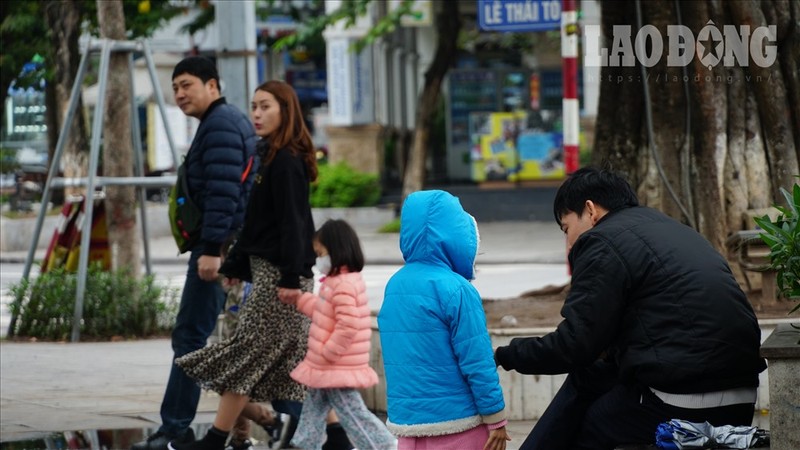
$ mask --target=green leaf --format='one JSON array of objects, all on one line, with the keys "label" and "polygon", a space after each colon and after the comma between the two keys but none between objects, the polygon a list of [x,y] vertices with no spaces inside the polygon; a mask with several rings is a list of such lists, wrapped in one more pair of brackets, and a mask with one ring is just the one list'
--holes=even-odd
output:
[{"label": "green leaf", "polygon": [[[793,216],[798,216],[798,209],[800,206],[800,202],[798,202],[798,198],[800,198],[800,187],[795,183],[793,190],[794,195],[785,189],[780,187],[780,191],[786,200],[786,202],[790,209]],[[784,214],[788,216],[788,211],[785,211]]]}]

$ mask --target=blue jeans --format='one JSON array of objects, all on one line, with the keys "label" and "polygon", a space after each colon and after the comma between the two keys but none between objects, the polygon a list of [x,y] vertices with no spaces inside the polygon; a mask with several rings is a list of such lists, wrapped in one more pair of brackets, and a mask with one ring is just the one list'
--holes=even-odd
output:
[{"label": "blue jeans", "polygon": [[192,250],[187,269],[186,278],[181,297],[179,309],[172,333],[173,363],[161,407],[162,426],[158,430],[170,436],[181,436],[189,427],[195,416],[201,390],[194,380],[186,375],[183,370],[174,364],[174,359],[204,347],[216,324],[218,316],[222,310],[225,300],[225,294],[218,280],[206,281],[199,278],[197,262],[202,253],[202,248],[198,247]]}]

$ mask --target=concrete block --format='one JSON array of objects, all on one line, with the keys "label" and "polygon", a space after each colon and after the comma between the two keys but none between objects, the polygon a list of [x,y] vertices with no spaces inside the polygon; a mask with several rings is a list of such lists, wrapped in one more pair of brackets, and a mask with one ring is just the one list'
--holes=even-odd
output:
[{"label": "concrete block", "polygon": [[761,354],[768,359],[771,448],[777,450],[795,450],[800,448],[800,395],[800,330],[793,328],[791,324],[779,324],[762,345]]}]

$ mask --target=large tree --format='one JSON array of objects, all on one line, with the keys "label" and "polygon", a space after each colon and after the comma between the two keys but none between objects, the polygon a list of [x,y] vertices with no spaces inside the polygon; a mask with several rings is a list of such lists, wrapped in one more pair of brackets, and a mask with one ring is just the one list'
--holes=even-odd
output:
[{"label": "large tree", "polygon": [[[79,40],[84,12],[82,2],[67,2],[59,0],[47,0],[42,3],[46,25],[49,32],[49,55],[50,65],[55,68],[52,73],[51,80],[47,85],[48,140],[49,144],[48,161],[52,161],[58,139],[65,120],[71,94],[74,84],[80,59]],[[87,172],[89,144],[85,118],[81,96],[79,96],[76,110],[61,159],[64,177],[78,177],[85,176]],[[65,195],[80,195],[83,188],[65,188]]]},{"label": "large tree", "polygon": [[[168,20],[185,11],[187,6],[164,0],[117,0],[110,2],[91,0],[64,1],[60,0],[36,0],[23,2],[2,2],[0,9],[2,46],[0,84],[0,98],[5,99],[8,86],[13,82],[24,87],[39,80],[19,78],[20,69],[37,53],[44,56],[44,71],[35,75],[45,78],[50,162],[62,129],[80,58],[78,39],[83,32],[119,40],[147,37]],[[127,55],[116,53],[112,58],[105,119],[103,163],[105,174],[112,176],[131,176],[133,153],[130,136],[130,80]],[[138,247],[135,233],[135,211],[131,188],[108,187],[110,244],[121,251],[113,251],[115,268],[129,268],[138,275]],[[89,144],[80,95],[79,102],[60,163],[65,177],[84,177],[87,173]],[[72,187],[70,193],[81,194],[85,189]]]},{"label": "large tree", "polygon": [[402,194],[403,200],[412,193],[423,189],[426,172],[427,152],[431,127],[441,92],[442,83],[450,68],[455,64],[458,51],[457,41],[461,25],[458,1],[438,2],[435,21],[437,30],[437,47],[432,61],[425,73],[423,87],[418,98],[413,143],[403,179],[403,187]]},{"label": "large tree", "polygon": [[[96,0],[26,0],[0,2],[0,98],[0,103],[4,104],[8,93],[8,88],[13,82],[19,87],[37,86],[42,76],[49,83],[64,84],[74,77],[77,69],[79,57],[76,40],[84,30],[95,36],[99,35]],[[170,0],[123,0],[123,8],[127,24],[126,35],[130,38],[145,37],[151,34],[168,20],[190,8],[184,3],[177,3]],[[23,66],[38,54],[44,58],[44,71],[21,74]],[[58,135],[60,122],[47,124],[57,136],[49,136],[54,147]],[[56,109],[63,112],[67,105],[54,104]],[[62,95],[51,89],[46,95]],[[63,14],[59,23],[57,14]],[[67,86],[67,96],[72,86]],[[5,114],[4,108],[0,108],[0,113]],[[197,0],[202,5],[204,0]]]},{"label": "large tree", "polygon": [[[650,1],[601,1],[603,37],[610,56],[607,65],[601,69],[600,98],[593,157],[593,164],[608,165],[626,172],[644,204],[658,208],[694,227],[711,241],[717,249],[724,251],[726,238],[736,231],[754,226],[743,223],[743,212],[770,206],[780,198],[778,190],[796,182],[800,144],[800,31],[800,3],[793,1],[760,2],[748,0],[722,2],[713,0],[672,1],[654,0]],[[643,69],[637,58],[632,65],[612,66],[613,55],[624,53],[619,26],[630,26],[632,41],[641,25],[653,25],[663,37],[664,55],[651,67]],[[686,25],[697,43],[689,43],[689,56],[693,57],[688,65],[668,64],[668,26]],[[742,37],[748,29],[752,39],[757,39],[756,28],[775,24],[777,36],[746,47],[743,64],[732,54],[726,61],[725,54],[738,47],[727,42],[722,44],[714,29]],[[774,63],[764,64],[765,58],[773,49],[777,53]],[[648,40],[647,56],[655,46]],[[652,114],[652,125],[648,126],[648,114]]]},{"label": "large tree", "polygon": [[[436,49],[432,60],[424,75],[424,84],[418,96],[412,146],[405,164],[399,163],[404,169],[402,195],[403,199],[408,195],[423,188],[426,177],[426,167],[431,129],[440,99],[442,84],[450,68],[455,64],[458,51],[459,35],[462,27],[459,4],[462,0],[433,3],[437,36]],[[312,36],[319,34],[324,28],[342,21],[346,27],[354,25],[357,19],[368,14],[370,4],[374,0],[353,0],[343,2],[336,11],[310,20],[298,33],[279,40],[275,47],[279,49],[305,42]],[[354,46],[354,51],[361,51],[367,46],[392,33],[398,28],[403,17],[415,14],[413,0],[402,0],[376,23]]]},{"label": "large tree", "polygon": [[[133,177],[133,155],[131,117],[131,74],[129,68],[131,57],[130,52],[111,52],[110,57],[104,111],[95,111],[103,114],[103,174],[108,177]],[[109,240],[111,247],[112,265],[113,269],[123,269],[134,275],[140,274],[140,241],[136,226],[136,191],[134,186],[107,186],[105,202]],[[102,37],[115,40],[126,40],[125,18],[121,0],[97,0],[98,19]]]}]

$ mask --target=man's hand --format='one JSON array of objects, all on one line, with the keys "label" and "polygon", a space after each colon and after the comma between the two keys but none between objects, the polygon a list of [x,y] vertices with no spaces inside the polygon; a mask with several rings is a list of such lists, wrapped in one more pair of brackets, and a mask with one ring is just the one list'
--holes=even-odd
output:
[{"label": "man's hand", "polygon": [[295,305],[302,292],[300,289],[292,289],[278,287],[278,297],[281,302],[285,304],[291,305]]},{"label": "man's hand", "polygon": [[218,270],[221,265],[221,258],[218,256],[203,255],[198,258],[198,276],[205,281],[213,281],[217,279],[218,275]]},{"label": "man's hand", "polygon": [[506,441],[511,441],[511,437],[507,434],[506,427],[500,427],[489,432],[489,438],[484,446],[484,450],[506,450]]},{"label": "man's hand", "polygon": [[497,350],[503,347],[497,347],[494,351],[494,361],[496,365],[496,367],[502,367],[497,357]]}]

